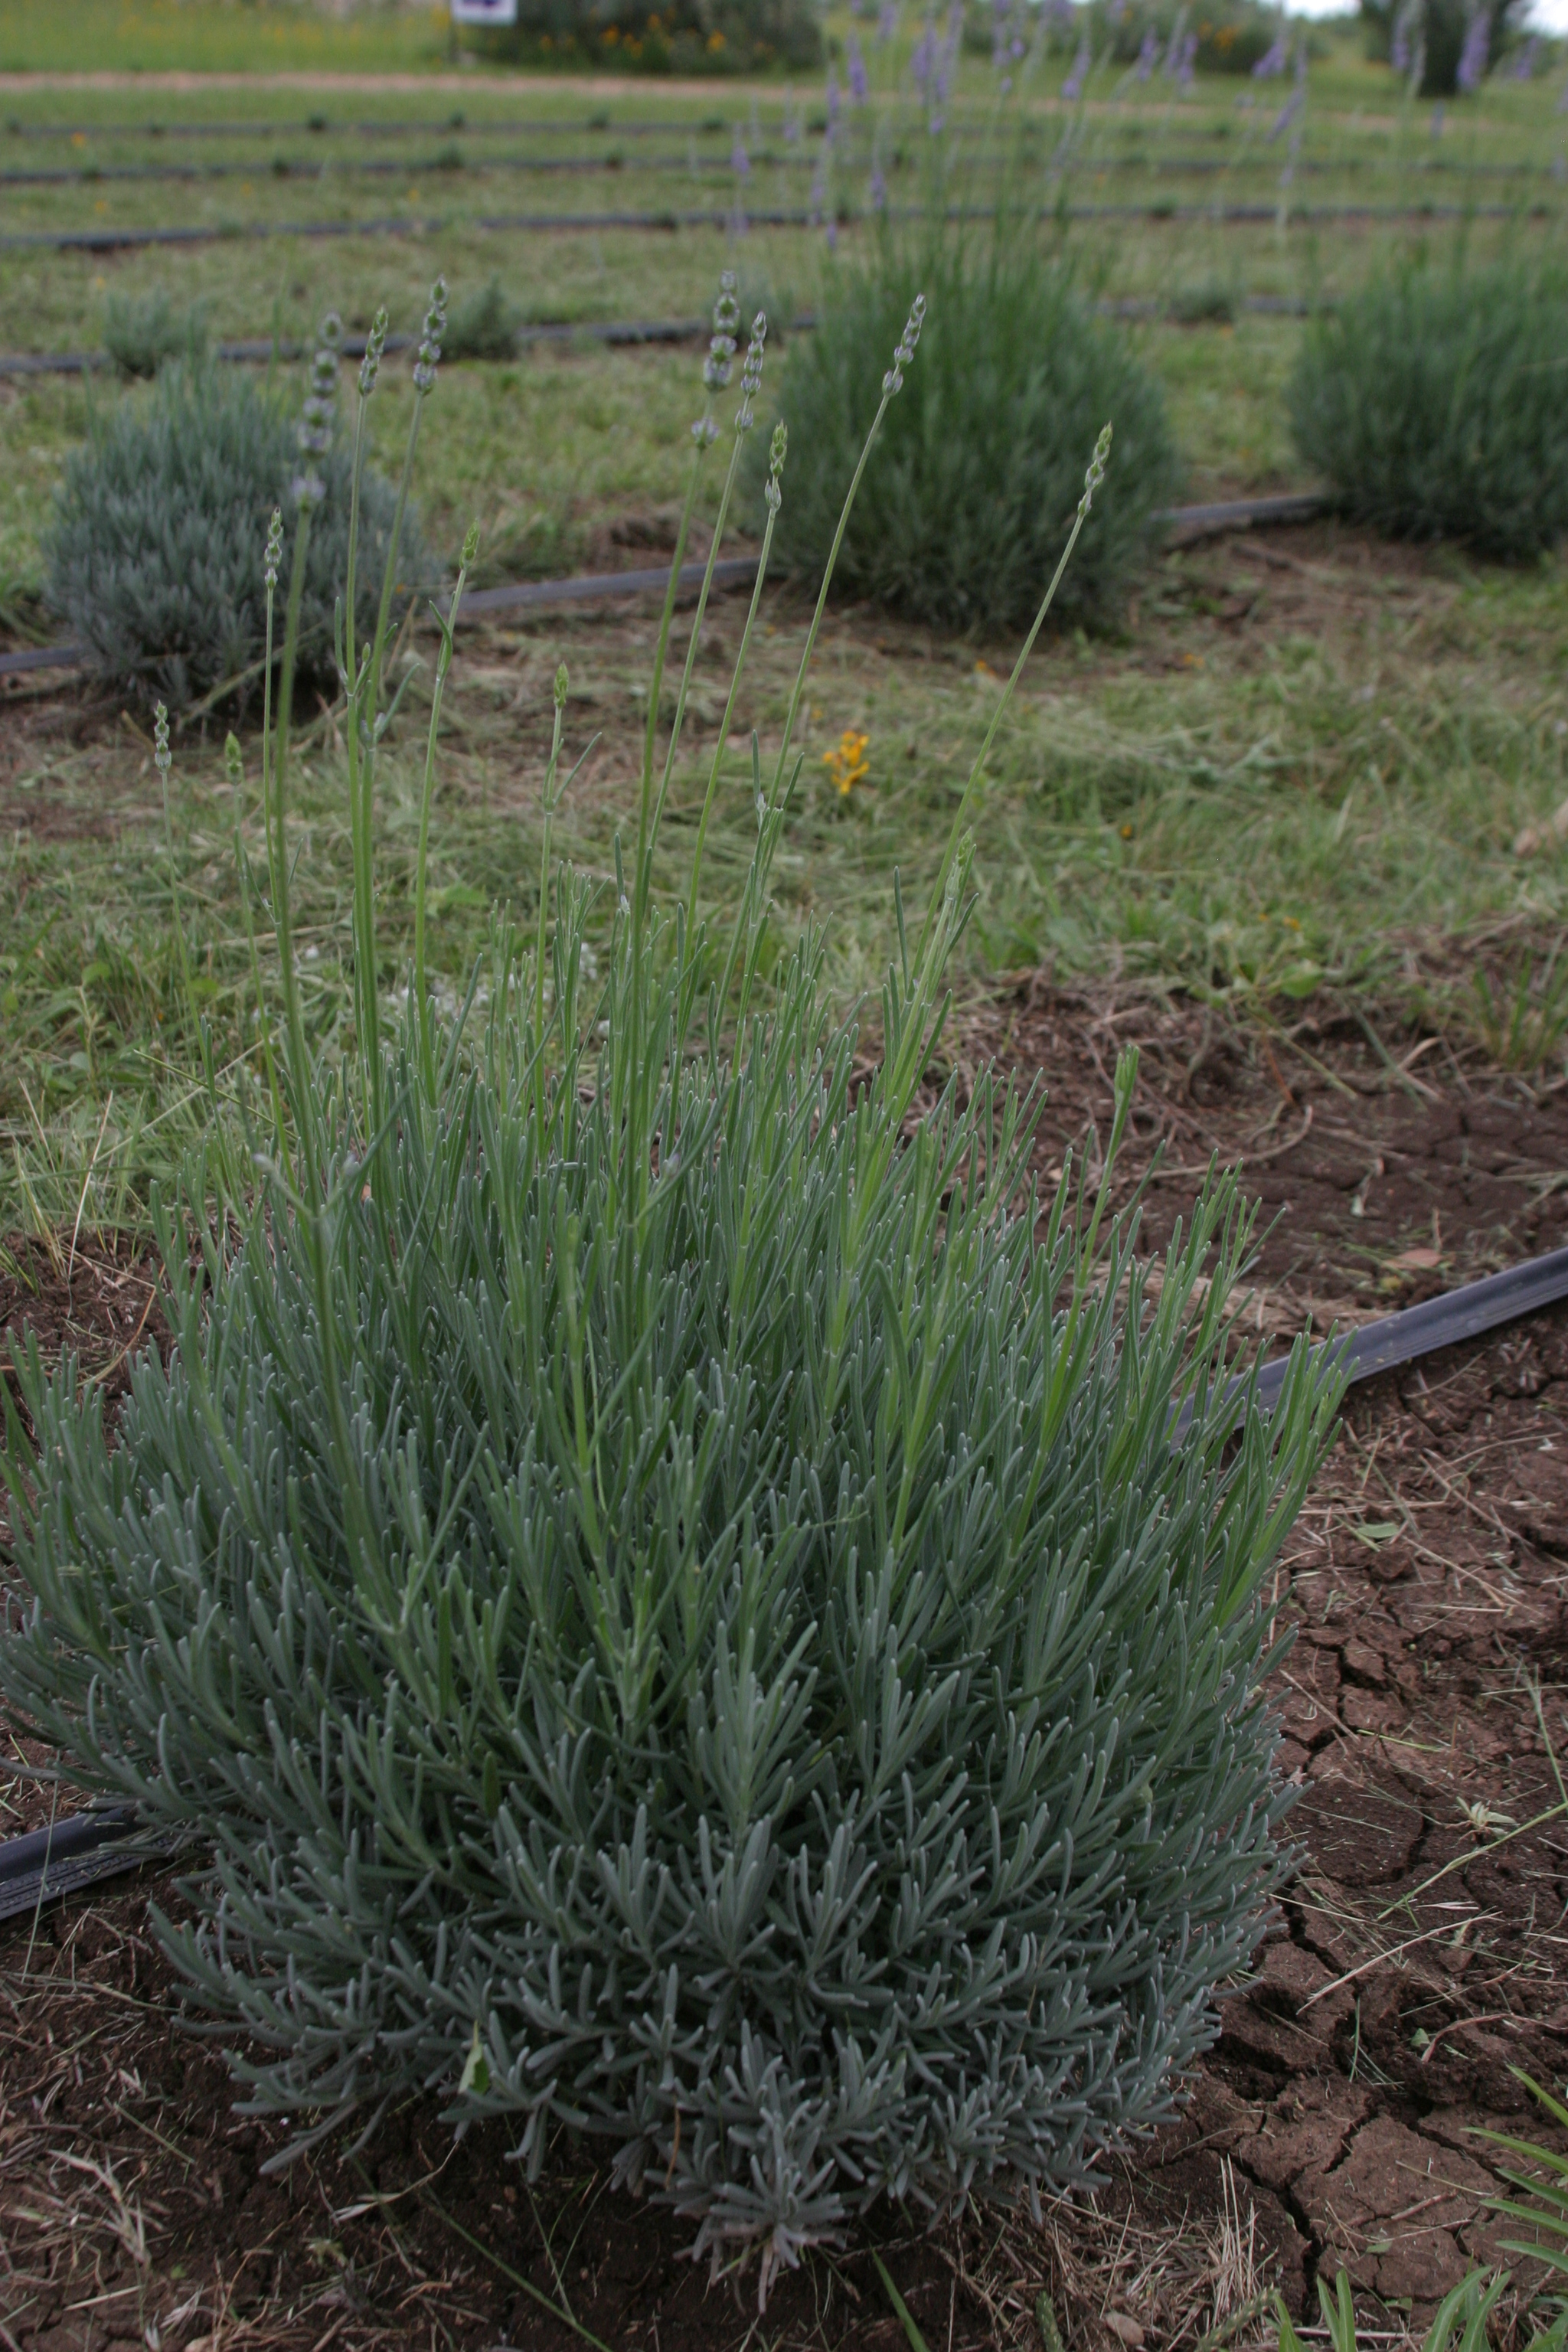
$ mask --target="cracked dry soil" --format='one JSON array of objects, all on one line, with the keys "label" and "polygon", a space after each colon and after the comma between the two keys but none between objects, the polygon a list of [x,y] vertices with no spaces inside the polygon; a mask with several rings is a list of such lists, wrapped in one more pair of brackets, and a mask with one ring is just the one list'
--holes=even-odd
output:
[{"label": "cracked dry soil", "polygon": [[[1220,2313],[1221,2244],[1234,2218],[1299,2311],[1342,2262],[1362,2292],[1363,2325],[1421,2323],[1449,2283],[1517,2230],[1488,2217],[1498,2158],[1481,2130],[1553,2137],[1513,2069],[1559,2086],[1568,2067],[1568,2011],[1557,1954],[1568,1948],[1563,1586],[1568,1569],[1568,1307],[1358,1388],[1282,1563],[1296,1639],[1276,1679],[1301,1861],[1250,1982],[1224,2003],[1222,2032],[1180,2119],[1112,2167],[1096,2200],[1051,2206],[1042,2226],[978,2211],[931,2235],[880,2236],[879,2250],[931,2346],[1034,2346],[1038,2290],[1048,2288],[1069,2347],[1191,2347]],[[578,2154],[531,2198],[490,2128],[453,2147],[428,2105],[393,2116],[360,2159],[322,2152],[279,2179],[260,2169],[276,2136],[237,2116],[218,2055],[174,2026],[174,1985],[151,1940],[146,1908],[171,1888],[144,1879],[0,1928],[0,2341],[20,2352],[517,2344],[549,2352],[582,2340],[535,2300],[563,2301],[602,2344],[734,2352],[753,2337],[754,2303],[679,2259],[688,2230],[616,2198]],[[1124,1185],[1163,1139],[1173,1164],[1147,1195],[1148,1240],[1158,1244],[1211,1151],[1240,1158],[1279,1216],[1252,1279],[1260,1335],[1372,1314],[1567,1239],[1568,1087],[1510,1078],[1384,1026],[1376,1051],[1354,1023],[1289,1037],[1217,1034],[1193,1006],[1121,1004],[1032,986],[962,1033],[959,1062],[992,1050],[1051,1076],[1040,1171],[1105,1129],[1115,1045],[1133,1033],[1148,1049]],[[41,1258],[0,1300],[0,1318],[79,1346],[109,1378],[147,1299],[142,1264],[95,1244],[79,1250],[68,1297]],[[906,2341],[865,2247],[813,2259],[775,2288],[764,2330],[772,2344],[895,2347]],[[7,1834],[37,1811],[21,1775],[0,1787]],[[1419,1090],[1389,1073],[1418,1050]]]}]

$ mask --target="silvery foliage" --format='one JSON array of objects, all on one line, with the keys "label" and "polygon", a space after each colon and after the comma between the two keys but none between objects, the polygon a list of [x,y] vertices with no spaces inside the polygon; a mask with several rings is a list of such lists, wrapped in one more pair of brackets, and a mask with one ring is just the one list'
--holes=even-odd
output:
[{"label": "silvery foliage", "polygon": [[[651,751],[637,850],[595,978],[589,885],[561,870],[544,974],[498,941],[483,1022],[437,1052],[419,991],[362,1087],[347,1057],[314,1060],[290,1008],[283,1073],[292,1131],[157,1209],[173,1348],[139,1358],[112,1441],[100,1391],[26,1358],[5,1457],[23,1621],[0,1649],[0,1689],[73,1775],[197,1840],[187,1919],[158,1927],[198,2000],[246,2037],[230,2060],[254,2110],[293,2119],[297,2147],[423,2088],[457,2121],[504,2115],[531,2172],[565,2126],[609,2145],[620,2180],[692,2216],[715,2264],[752,2249],[768,2277],[883,2194],[942,2210],[970,2190],[1072,2181],[1117,2134],[1169,2112],[1181,2074],[1213,2038],[1215,1989],[1247,1960],[1281,1871],[1274,1722],[1258,1695],[1272,1637],[1264,1584],[1323,1445],[1338,1384],[1300,1347],[1272,1420],[1239,1411],[1225,1384],[1225,1296],[1250,1242],[1231,1180],[1206,1187],[1152,1296],[1130,1225],[1076,1215],[1065,1175],[1042,1233],[1028,1187],[1034,1111],[990,1075],[920,1109],[968,895],[968,845],[957,825],[922,927],[900,926],[872,1080],[857,1084],[857,1032],[827,1013],[820,933],[809,929],[763,989],[773,863],[788,814],[787,724],[727,954],[694,909],[673,920],[654,908]],[[288,873],[281,781],[268,804],[279,872]],[[1119,1135],[1136,1073],[1118,1069]]]},{"label": "silvery foliage", "polygon": [[[332,612],[343,583],[350,500],[348,455],[332,433],[337,359],[330,339],[321,342],[311,372],[309,415],[299,421],[245,371],[171,366],[140,402],[121,401],[94,421],[86,446],[70,455],[45,540],[46,593],[105,679],[148,706],[160,696],[174,709],[254,670],[263,642],[264,571],[287,563],[300,509],[299,488],[323,493],[314,513],[310,569],[305,582],[301,666],[308,675],[331,678]],[[361,488],[362,583],[376,577],[396,505],[394,487],[368,468]],[[405,523],[405,582],[410,593],[433,569],[416,524]],[[277,513],[276,549],[268,537],[268,519]],[[374,617],[374,604],[360,610],[362,626]]]}]

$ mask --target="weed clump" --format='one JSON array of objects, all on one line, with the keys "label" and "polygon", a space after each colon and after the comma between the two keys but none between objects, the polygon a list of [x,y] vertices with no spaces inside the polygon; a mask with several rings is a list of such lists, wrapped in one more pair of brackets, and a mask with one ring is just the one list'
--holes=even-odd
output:
[{"label": "weed clump", "polygon": [[779,519],[779,553],[796,572],[820,572],[829,551],[867,422],[878,405],[885,361],[916,283],[931,289],[931,322],[919,376],[889,414],[876,467],[862,484],[845,532],[837,575],[845,591],[946,631],[1012,629],[1026,623],[1079,499],[1083,452],[1108,415],[1116,419],[1116,495],[1090,515],[1057,604],[1064,619],[1113,625],[1157,541],[1156,510],[1173,497],[1181,474],[1160,387],[1131,356],[1116,330],[1096,319],[1063,268],[1041,257],[1033,238],[1001,235],[984,246],[940,232],[911,254],[886,237],[867,268],[833,269],[825,278],[815,332],[792,343],[780,403],[813,465]]},{"label": "weed clump", "polygon": [[126,378],[153,378],[166,363],[182,360],[195,366],[204,361],[208,344],[205,311],[198,303],[183,311],[175,310],[165,289],[159,288],[142,297],[110,294],[104,306],[103,343],[117,371]]},{"label": "weed clump", "polygon": [[1460,540],[1483,556],[1525,560],[1556,545],[1568,525],[1568,279],[1512,262],[1465,269],[1415,263],[1379,279],[1310,325],[1288,391],[1296,445],[1306,463],[1328,483],[1345,514],[1392,538]]},{"label": "weed clump", "polygon": [[[733,926],[702,917],[702,856],[784,488],[783,428],[768,451],[762,562],[679,909],[658,907],[652,883],[707,600],[704,586],[665,739],[659,717],[679,572],[736,350],[730,292],[719,304],[653,678],[637,794],[608,901],[551,856],[568,685],[557,675],[536,908],[526,939],[502,931],[455,1023],[440,1014],[424,962],[428,833],[449,619],[436,664],[416,868],[413,967],[401,1016],[382,1010],[374,858],[385,625],[345,681],[343,779],[353,870],[353,1036],[307,1037],[290,923],[289,692],[317,490],[307,490],[293,552],[279,708],[261,776],[281,1006],[263,1025],[264,1081],[230,1152],[221,1115],[178,1209],[160,1210],[172,1349],[142,1357],[112,1444],[100,1391],[25,1360],[5,1458],[23,1622],[0,1648],[0,1688],[86,1786],[112,1790],[197,1840],[186,1918],[159,1927],[197,1999],[247,2036],[233,2063],[253,2109],[292,2116],[299,2143],[432,2091],[455,2123],[501,2114],[532,2170],[565,2132],[596,2140],[624,2182],[689,2214],[717,2264],[758,2253],[763,2279],[881,2196],[942,2210],[970,2191],[1074,2179],[1104,2142],[1169,2110],[1180,2073],[1215,2034],[1214,1991],[1254,1949],[1280,1871],[1275,1723],[1258,1695],[1273,1641],[1268,1577],[1325,1441],[1339,1380],[1299,1347],[1271,1421],[1231,1393],[1225,1297],[1250,1244],[1232,1180],[1206,1187],[1152,1296],[1128,1223],[1062,1178],[1042,1233],[1028,1190],[1034,1107],[990,1075],[921,1109],[970,893],[966,814],[1050,591],[990,720],[922,919],[901,913],[872,1078],[857,1083],[857,1033],[826,1002],[819,932],[779,949],[771,886],[802,757],[792,749],[823,605],[811,625],[776,751],[744,782],[752,852]],[[762,387],[765,322],[747,350],[709,578]],[[919,302],[904,321],[869,434],[893,414],[921,331]],[[305,431],[325,446],[334,365],[319,362]],[[1105,470],[1104,430],[1072,512],[1069,556]],[[1119,1067],[1113,1158],[1136,1075]]]},{"label": "weed clump", "polygon": [[[298,458],[293,419],[285,407],[246,373],[181,364],[164,369],[146,397],[123,401],[92,425],[88,442],[68,462],[45,542],[46,599],[84,645],[104,681],[147,706],[159,698],[176,709],[235,679],[254,685],[264,639],[263,556],[269,513],[279,506],[292,531]],[[300,660],[303,676],[334,679],[333,611],[345,574],[352,470],[346,451],[334,447],[319,461],[326,496],[315,525],[302,592]],[[367,469],[361,491],[361,530],[373,560],[385,551],[396,500],[394,486]],[[416,527],[408,522],[404,534],[405,562],[394,599],[399,611],[429,565]],[[362,570],[355,628],[363,635],[376,620],[368,572]]]}]

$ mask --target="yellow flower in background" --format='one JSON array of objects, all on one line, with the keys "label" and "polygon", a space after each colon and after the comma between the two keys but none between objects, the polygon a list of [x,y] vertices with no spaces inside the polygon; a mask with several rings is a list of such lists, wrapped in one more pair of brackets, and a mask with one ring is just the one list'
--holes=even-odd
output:
[{"label": "yellow flower in background", "polygon": [[840,797],[847,796],[855,785],[862,781],[868,772],[867,749],[869,737],[864,732],[847,729],[842,733],[837,746],[824,756],[824,763],[828,769],[833,782]]}]

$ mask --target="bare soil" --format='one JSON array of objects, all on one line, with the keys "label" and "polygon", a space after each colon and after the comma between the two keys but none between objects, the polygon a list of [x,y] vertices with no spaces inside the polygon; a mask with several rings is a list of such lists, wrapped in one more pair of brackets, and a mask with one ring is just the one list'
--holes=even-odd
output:
[{"label": "bare soil", "polygon": [[[1276,1678],[1300,1862],[1252,1980],[1224,2002],[1222,2031],[1178,2121],[1107,2168],[1096,2198],[1051,2204],[1039,2221],[979,2209],[925,2235],[884,2218],[842,2254],[817,2252],[773,2290],[763,2328],[770,2344],[896,2347],[907,2341],[870,2255],[875,2243],[932,2349],[1037,2345],[1042,2290],[1073,2347],[1189,2347],[1271,2272],[1295,2310],[1342,2262],[1363,2292],[1363,2326],[1417,2324],[1463,2269],[1516,2232],[1487,2217],[1500,2158],[1480,2130],[1554,2138],[1512,2069],[1558,2085],[1568,2070],[1568,2013],[1558,1961],[1568,1900],[1563,1591],[1568,1570],[1568,1307],[1358,1388],[1283,1563],[1295,1641]],[[520,2179],[495,2127],[454,2144],[424,2102],[389,2119],[358,2160],[329,2151],[277,2178],[261,2169],[278,2135],[235,2114],[220,2055],[177,2025],[178,1995],[149,1928],[149,1898],[178,1902],[168,1883],[128,1880],[0,1930],[0,2337],[20,2352],[104,2352],[107,2347],[519,2345],[551,2352],[582,2339],[540,2297],[605,2345],[738,2352],[757,2332],[754,2276],[715,2284],[682,2257],[690,2226],[618,2198],[583,2153],[564,2147],[542,2188]],[[1037,1158],[1047,1179],[1069,1145],[1095,1167],[1120,1045],[1143,1049],[1138,1110],[1117,1185],[1123,1195],[1165,1149],[1144,1197],[1147,1240],[1161,1243],[1212,1156],[1237,1160],[1271,1219],[1251,1281],[1260,1337],[1372,1315],[1568,1240],[1568,1085],[1528,1080],[1373,1012],[1319,1013],[1290,1031],[1237,1030],[1194,1004],[1057,990],[1035,976],[959,1026],[951,1049],[964,1072],[991,1052],[1050,1079]],[[0,1317],[117,1379],[129,1327],[145,1310],[146,1262],[120,1246],[79,1246],[67,1286],[47,1250],[0,1292]]]}]

